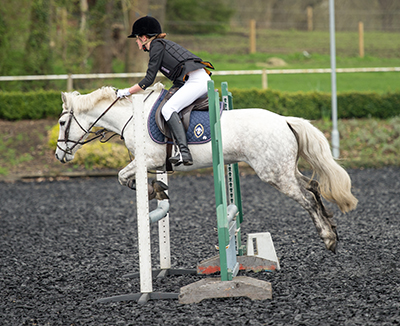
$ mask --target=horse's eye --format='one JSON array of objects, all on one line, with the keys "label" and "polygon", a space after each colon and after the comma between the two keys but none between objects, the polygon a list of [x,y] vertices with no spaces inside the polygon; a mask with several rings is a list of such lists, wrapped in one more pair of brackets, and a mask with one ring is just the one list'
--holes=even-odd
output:
[{"label": "horse's eye", "polygon": [[60,126],[64,126],[66,122],[65,121],[61,121],[59,122]]}]

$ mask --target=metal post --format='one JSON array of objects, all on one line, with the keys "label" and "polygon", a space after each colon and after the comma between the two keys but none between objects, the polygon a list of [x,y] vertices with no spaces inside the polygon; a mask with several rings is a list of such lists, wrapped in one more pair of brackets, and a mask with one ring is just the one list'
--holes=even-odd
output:
[{"label": "metal post", "polygon": [[214,88],[214,83],[211,79],[208,83],[209,110],[210,118],[210,125],[212,141],[212,150],[215,198],[217,214],[218,238],[220,261],[221,280],[224,281],[232,280],[233,275],[232,271],[228,271],[228,258],[230,258],[226,249],[228,249],[230,244],[229,225],[227,219],[227,209],[226,186],[225,179],[224,162],[222,148],[222,144],[221,129],[219,119],[220,114],[218,109],[219,105],[219,94]]},{"label": "metal post", "polygon": [[[244,245],[242,245],[241,231],[241,224],[243,221],[242,200],[241,199],[240,180],[239,167],[237,162],[232,164],[228,164],[227,168],[228,190],[229,197],[228,200],[229,204],[233,204],[237,207],[238,213],[236,220],[237,229],[236,236],[236,247],[238,256],[242,256],[244,253]],[[226,105],[229,110],[233,110],[233,101],[231,92],[228,92],[228,85],[225,81],[221,85],[222,100]]]},{"label": "metal post", "polygon": [[332,122],[333,126],[332,133],[332,150],[334,158],[338,159],[340,154],[339,151],[339,134],[337,126],[337,103],[336,80],[336,58],[335,35],[335,21],[334,4],[334,0],[329,0],[329,5],[330,27],[330,45],[331,67],[331,87],[332,109]]}]

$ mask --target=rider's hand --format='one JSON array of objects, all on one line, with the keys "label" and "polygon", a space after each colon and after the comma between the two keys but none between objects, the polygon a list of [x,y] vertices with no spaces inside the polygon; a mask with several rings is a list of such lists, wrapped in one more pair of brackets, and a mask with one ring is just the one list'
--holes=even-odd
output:
[{"label": "rider's hand", "polygon": [[130,91],[129,93],[129,88],[125,88],[127,89],[118,89],[117,92],[117,97],[119,98],[123,98],[131,95]]}]

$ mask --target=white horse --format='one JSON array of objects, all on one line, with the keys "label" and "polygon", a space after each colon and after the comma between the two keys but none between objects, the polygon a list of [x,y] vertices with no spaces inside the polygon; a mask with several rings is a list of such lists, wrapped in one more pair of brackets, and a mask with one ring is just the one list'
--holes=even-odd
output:
[{"label": "white horse", "polygon": [[[263,109],[239,109],[222,112],[221,123],[224,163],[246,162],[251,166],[260,178],[299,203],[310,215],[321,238],[324,242],[327,249],[336,252],[338,237],[332,215],[325,208],[320,196],[338,205],[343,213],[357,208],[357,199],[351,194],[351,180],[346,171],[333,159],[328,142],[322,132],[303,119],[299,118],[282,116]],[[135,156],[134,137],[132,122],[132,99],[137,106],[133,109],[143,109],[147,118],[153,105],[163,88],[162,84],[158,83],[153,86],[128,98],[117,101],[114,87],[104,87],[86,95],[81,95],[77,92],[62,93],[63,109],[59,122],[60,126],[59,138],[55,155],[57,159],[63,163],[73,160],[75,153],[83,143],[93,125],[105,128],[123,136],[127,147],[131,153]],[[145,141],[146,155],[147,170],[164,170],[166,155],[166,145],[155,143],[148,134]],[[178,171],[187,171],[212,166],[212,156],[211,143],[190,146],[194,163],[191,167],[182,165],[173,168]],[[134,179],[136,171],[136,162],[134,160],[119,172],[119,182],[125,186]],[[310,164],[317,176],[318,181],[310,179],[300,173],[297,166],[298,159],[301,155]],[[104,108],[108,108],[113,101],[117,102],[105,113]]]}]

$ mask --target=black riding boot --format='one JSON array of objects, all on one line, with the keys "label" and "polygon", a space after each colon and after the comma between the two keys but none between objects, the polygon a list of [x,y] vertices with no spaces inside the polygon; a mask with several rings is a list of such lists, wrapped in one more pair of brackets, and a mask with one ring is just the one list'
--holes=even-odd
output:
[{"label": "black riding boot", "polygon": [[179,117],[178,113],[174,112],[171,116],[167,123],[168,126],[179,148],[180,152],[178,155],[169,158],[170,162],[175,165],[179,165],[182,163],[185,165],[192,165],[193,163],[192,157],[187,143],[186,133],[184,127],[180,118]]}]

